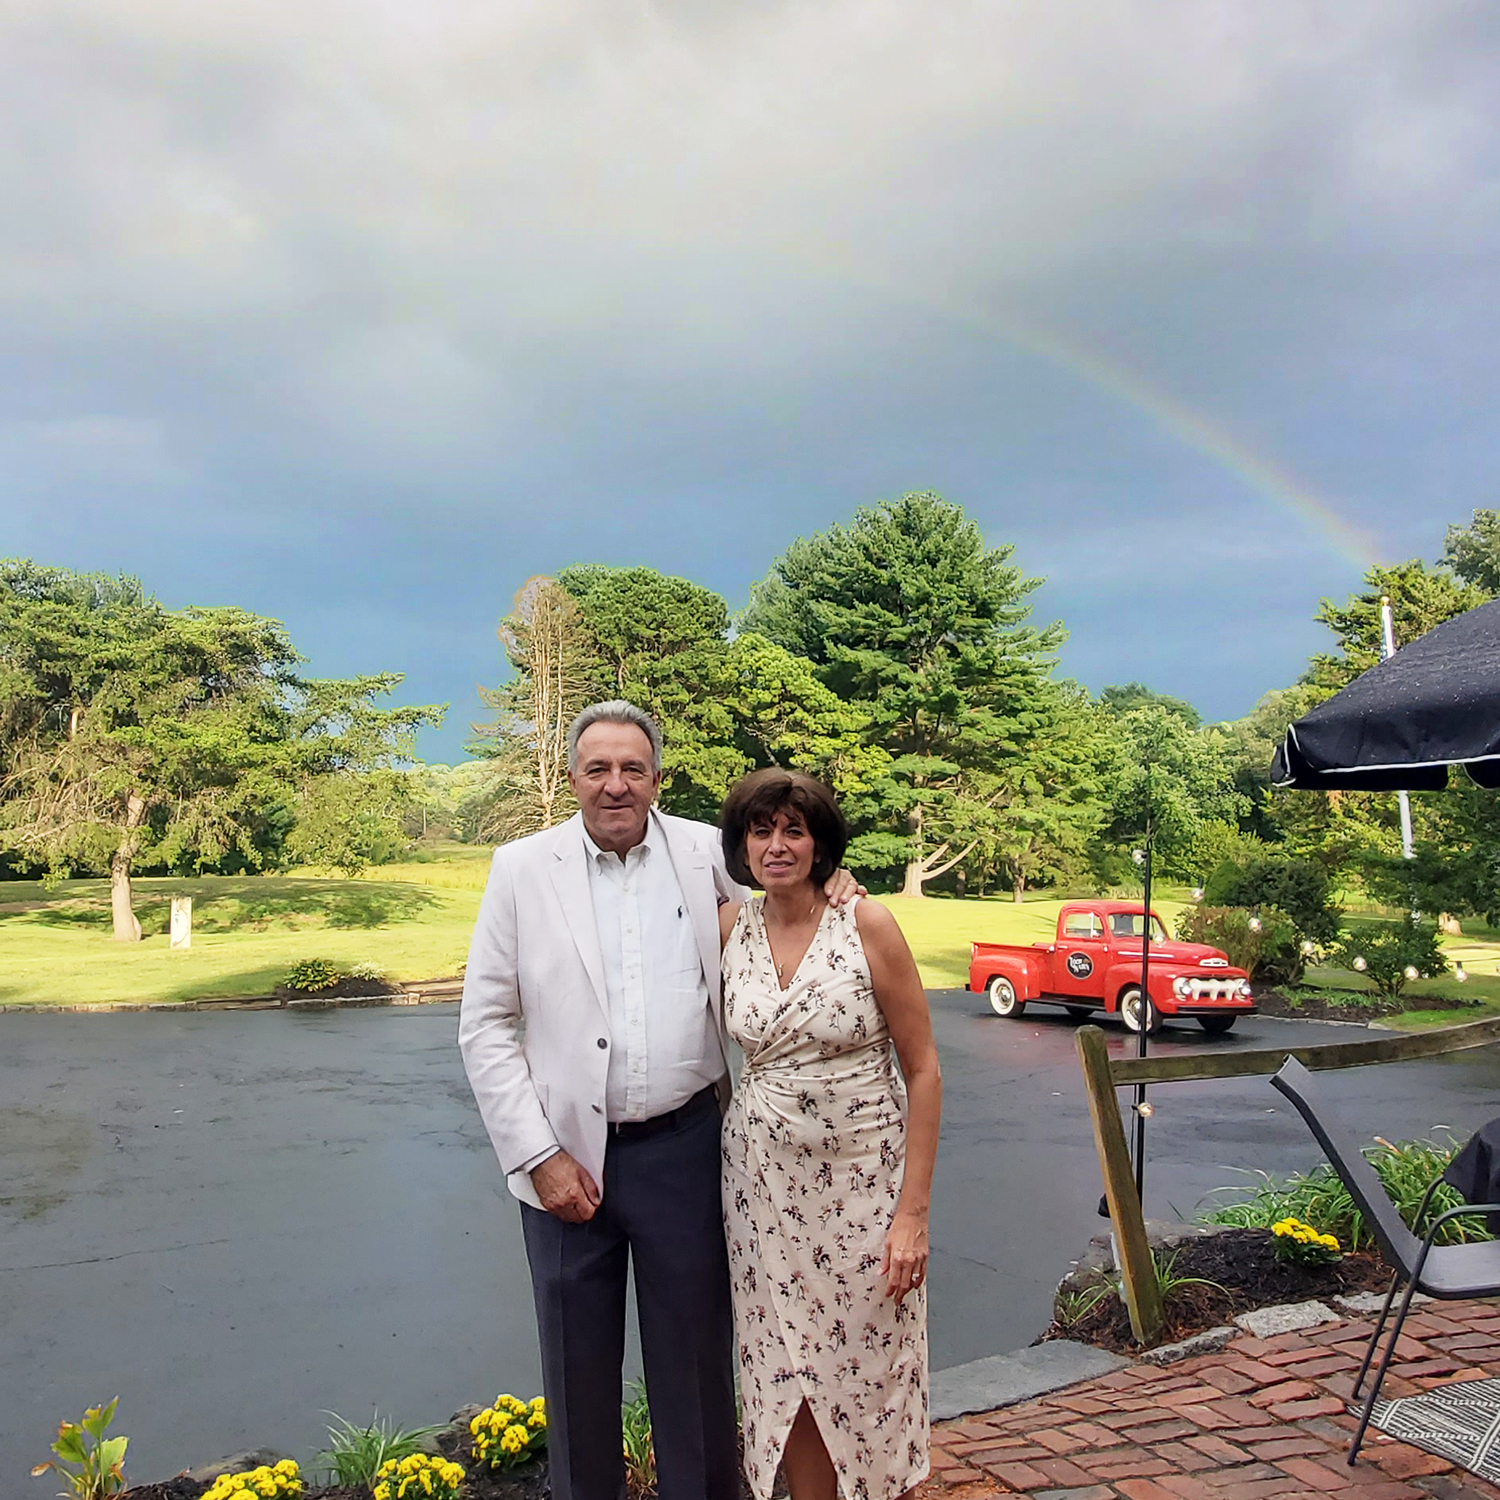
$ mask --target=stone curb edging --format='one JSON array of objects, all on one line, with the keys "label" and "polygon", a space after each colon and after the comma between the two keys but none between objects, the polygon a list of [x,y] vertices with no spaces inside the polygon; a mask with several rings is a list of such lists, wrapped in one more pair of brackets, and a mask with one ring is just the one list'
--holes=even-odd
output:
[{"label": "stone curb edging", "polygon": [[353,1007],[408,1006],[451,1002],[461,999],[463,980],[454,978],[437,980],[407,987],[397,992],[364,996],[316,997],[289,999],[272,996],[210,998],[175,1002],[102,1002],[93,1004],[53,1002],[0,1006],[0,1015],[28,1013],[113,1013],[280,1010],[307,1011]]},{"label": "stone curb edging", "polygon": [[1090,1345],[1064,1340],[1055,1340],[934,1372],[930,1378],[930,1419],[939,1421],[1016,1404],[1112,1373],[1132,1363],[1130,1359]]}]

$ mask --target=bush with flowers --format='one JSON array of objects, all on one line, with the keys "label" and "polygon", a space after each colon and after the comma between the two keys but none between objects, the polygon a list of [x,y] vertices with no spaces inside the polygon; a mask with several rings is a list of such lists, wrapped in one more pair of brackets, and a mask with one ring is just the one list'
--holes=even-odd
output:
[{"label": "bush with flowers", "polygon": [[442,1457],[416,1453],[398,1460],[389,1460],[379,1468],[372,1491],[374,1500],[457,1500],[465,1475],[464,1469],[458,1464]]},{"label": "bush with flowers", "polygon": [[1333,1234],[1320,1232],[1310,1225],[1294,1217],[1287,1216],[1272,1225],[1276,1258],[1281,1261],[1307,1265],[1324,1265],[1337,1261],[1341,1255],[1341,1244]]},{"label": "bush with flowers", "polygon": [[295,1500],[304,1493],[297,1462],[287,1459],[270,1466],[263,1465],[251,1470],[219,1475],[204,1495],[203,1500],[261,1500]]},{"label": "bush with flowers", "polygon": [[538,1396],[528,1403],[508,1394],[499,1395],[492,1406],[480,1412],[470,1423],[473,1459],[494,1472],[520,1466],[545,1449],[547,1421],[544,1398]]}]

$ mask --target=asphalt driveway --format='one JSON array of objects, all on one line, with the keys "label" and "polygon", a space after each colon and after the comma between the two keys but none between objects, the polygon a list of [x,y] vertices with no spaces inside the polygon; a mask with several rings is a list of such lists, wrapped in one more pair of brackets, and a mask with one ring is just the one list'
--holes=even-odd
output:
[{"label": "asphalt driveway", "polygon": [[[357,1420],[376,1407],[407,1425],[443,1419],[462,1402],[539,1388],[536,1347],[520,1228],[465,1084],[454,1042],[456,1006],[316,1012],[0,1016],[0,1363],[8,1398],[0,1402],[0,1495],[26,1493],[25,1468],[42,1458],[59,1419],[118,1393],[134,1479],[143,1482],[249,1444],[272,1444],[307,1458],[320,1442],[323,1408]],[[993,1017],[982,997],[942,991],[932,1001],[945,1075],[945,1118],[935,1191],[930,1297],[935,1368],[1027,1344],[1047,1319],[1053,1285],[1095,1232],[1099,1183],[1073,1049],[1074,1022],[1036,1010],[1013,1022]],[[1189,1215],[1206,1192],[1241,1179],[1239,1170],[1307,1168],[1318,1155],[1304,1127],[1263,1080],[1159,1087],[1148,1139],[1148,1213]],[[1329,1077],[1359,1135],[1416,1135],[1444,1123],[1463,1136],[1500,1110],[1500,1048]],[[1224,1039],[1171,1028],[1152,1043],[1158,1050],[1263,1046],[1357,1036],[1350,1028],[1255,1018]]]}]

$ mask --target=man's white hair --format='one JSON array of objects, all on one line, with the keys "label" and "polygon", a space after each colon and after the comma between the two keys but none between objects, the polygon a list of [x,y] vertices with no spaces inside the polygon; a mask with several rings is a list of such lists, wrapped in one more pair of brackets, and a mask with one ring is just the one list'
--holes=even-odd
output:
[{"label": "man's white hair", "polygon": [[577,774],[577,743],[583,732],[595,723],[613,723],[630,725],[640,729],[648,737],[652,752],[653,774],[660,774],[662,738],[661,733],[654,719],[642,709],[626,700],[616,699],[593,704],[582,710],[571,723],[567,735],[568,771]]}]

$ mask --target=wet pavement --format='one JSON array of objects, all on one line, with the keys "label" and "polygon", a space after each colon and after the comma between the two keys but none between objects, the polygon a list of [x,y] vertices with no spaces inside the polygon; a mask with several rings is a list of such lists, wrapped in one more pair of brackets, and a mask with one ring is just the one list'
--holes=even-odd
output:
[{"label": "wet pavement", "polygon": [[[472,1103],[455,1048],[456,1007],[295,1012],[0,1016],[0,1496],[28,1493],[24,1469],[42,1458],[59,1419],[118,1393],[133,1478],[143,1482],[245,1446],[269,1444],[307,1459],[322,1438],[323,1409],[361,1420],[375,1407],[406,1425],[442,1420],[461,1403],[538,1389],[536,1345],[519,1223]],[[1073,1047],[1074,1022],[1036,1010],[1009,1022],[993,1016],[981,997],[946,991],[932,996],[947,1099],[933,1210],[932,1360],[940,1368],[1025,1345],[1047,1320],[1054,1283],[1095,1232],[1099,1181]],[[1148,1134],[1147,1209],[1153,1217],[1189,1216],[1203,1195],[1257,1167],[1275,1172],[1312,1166],[1318,1153],[1303,1124],[1264,1079],[1159,1086]],[[1328,1087],[1358,1135],[1412,1136],[1446,1124],[1462,1137],[1500,1110],[1500,1048],[1328,1076]],[[1356,1028],[1254,1018],[1224,1039],[1173,1027],[1152,1043],[1155,1050],[1244,1048],[1358,1038]]]}]

